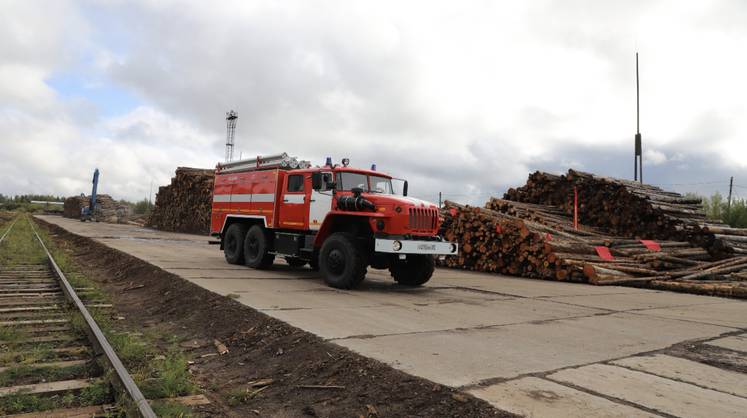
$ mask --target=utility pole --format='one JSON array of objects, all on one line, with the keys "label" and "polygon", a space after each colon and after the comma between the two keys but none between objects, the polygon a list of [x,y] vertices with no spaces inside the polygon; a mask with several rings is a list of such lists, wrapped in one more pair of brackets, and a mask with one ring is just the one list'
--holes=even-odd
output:
[{"label": "utility pole", "polygon": [[728,198],[727,205],[727,216],[730,212],[730,209],[732,197],[733,181],[733,176],[730,177],[730,182]]},{"label": "utility pole", "polygon": [[636,52],[636,108],[637,128],[635,138],[634,172],[634,180],[640,180],[640,183],[643,183],[642,168],[643,163],[642,156],[642,137],[640,131],[640,106],[639,83],[638,56],[638,52]]},{"label": "utility pole", "polygon": [[438,202],[439,202],[438,204],[439,210],[442,206],[442,192],[439,192]]}]

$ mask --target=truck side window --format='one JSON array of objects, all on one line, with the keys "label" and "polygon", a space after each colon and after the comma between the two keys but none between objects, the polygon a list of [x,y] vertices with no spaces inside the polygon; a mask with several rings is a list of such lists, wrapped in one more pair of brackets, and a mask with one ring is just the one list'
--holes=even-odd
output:
[{"label": "truck side window", "polygon": [[322,174],[323,178],[323,185],[321,190],[325,191],[331,189],[331,183],[333,183],[333,174],[331,173],[326,173],[326,172]]},{"label": "truck side window", "polygon": [[288,182],[287,191],[290,192],[304,192],[304,179],[303,175],[290,175],[288,178]]}]

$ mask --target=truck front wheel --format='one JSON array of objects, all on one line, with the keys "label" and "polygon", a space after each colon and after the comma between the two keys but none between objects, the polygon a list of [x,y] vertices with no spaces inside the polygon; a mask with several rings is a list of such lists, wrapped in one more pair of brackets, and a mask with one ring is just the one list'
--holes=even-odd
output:
[{"label": "truck front wheel", "polygon": [[264,229],[258,225],[253,225],[249,230],[244,241],[244,250],[245,264],[250,267],[257,269],[265,269],[269,267],[273,264],[275,256],[269,253],[269,239],[268,239]]},{"label": "truck front wheel", "polygon": [[397,260],[393,262],[390,268],[390,272],[396,282],[402,285],[409,286],[420,286],[429,281],[434,271],[435,265],[433,256],[429,255],[407,255],[406,260]]},{"label": "truck front wheel", "polygon": [[367,263],[365,255],[360,245],[357,244],[353,235],[347,233],[339,232],[331,235],[327,238],[322,246],[319,256],[319,264],[326,283],[333,288],[349,289],[356,287],[364,279],[367,269]]},{"label": "truck front wheel", "polygon": [[242,264],[244,261],[244,241],[247,229],[245,225],[235,223],[229,226],[223,238],[223,246],[225,259],[231,264]]}]

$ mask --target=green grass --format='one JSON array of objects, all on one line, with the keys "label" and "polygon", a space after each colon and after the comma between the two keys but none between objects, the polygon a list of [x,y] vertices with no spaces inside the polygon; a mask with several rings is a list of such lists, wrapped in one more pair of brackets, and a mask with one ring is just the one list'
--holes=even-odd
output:
[{"label": "green grass", "polygon": [[[4,240],[1,244],[2,248],[0,252],[0,266],[10,266],[22,264],[38,264],[46,262],[46,255],[42,249],[32,231],[30,221],[26,216],[22,215],[17,218],[17,221]],[[11,222],[6,228],[10,227]]]},{"label": "green grass", "polygon": [[[90,312],[142,392],[149,399],[168,398],[194,394],[197,390],[188,371],[186,358],[178,347],[179,339],[175,335],[164,336],[150,330],[144,336],[123,332],[120,324],[113,320],[107,310],[90,309]],[[0,352],[0,364],[16,366],[0,374],[0,385],[11,384],[15,380],[33,377],[42,380],[59,380],[76,376],[85,371],[84,366],[65,368],[35,368],[28,365],[34,363],[57,360],[60,356],[52,351],[53,343],[42,343],[20,354]],[[105,383],[108,379],[74,395],[61,396],[17,395],[0,398],[0,414],[6,414],[45,410],[64,407],[93,405],[112,401],[111,388]],[[0,265],[34,264],[46,262],[46,255],[34,235],[29,216],[22,214],[2,244],[3,249],[0,253]],[[99,303],[108,303],[107,296],[74,260],[70,248],[59,248],[52,241],[44,229],[35,224],[36,231],[73,287],[94,288],[85,295],[87,300],[95,300]],[[167,402],[158,402],[153,406],[159,416],[176,417],[192,417],[191,409],[182,405]],[[74,332],[84,336],[87,326],[82,316],[76,312],[70,315],[70,325]],[[12,329],[2,328],[0,332],[0,340],[12,342],[21,340],[23,335]],[[156,342],[166,345],[167,349],[157,349]],[[99,359],[99,366],[106,369],[105,360]],[[21,351],[20,347],[7,350]],[[108,370],[106,375],[111,375],[112,371]]]},{"label": "green grass", "polygon": [[15,342],[21,339],[25,334],[14,328],[8,327],[2,327],[0,330],[0,341],[7,342]]},{"label": "green grass", "polygon": [[31,346],[14,345],[6,348],[7,351],[0,352],[0,366],[25,365],[44,362],[57,361],[62,361],[67,354],[54,352],[53,349],[59,347],[59,343],[38,343]]},{"label": "green grass", "polygon": [[[102,330],[117,354],[147,399],[155,399],[190,395],[196,393],[197,389],[189,374],[187,360],[178,347],[180,339],[173,335],[165,336],[154,331],[149,331],[141,335],[124,332],[119,329],[119,325],[106,310],[89,310],[94,319]],[[37,226],[36,230],[59,266],[74,287],[89,287],[95,290],[87,294],[91,298],[106,302],[108,298],[74,261],[68,249],[59,248],[53,243],[44,229]],[[163,412],[158,416],[191,417],[189,408],[171,403],[158,402],[159,407]],[[84,332],[87,327],[82,317],[78,316],[71,318],[71,327],[79,332]],[[160,341],[168,346],[165,350],[156,348],[155,341]]]},{"label": "green grass", "polygon": [[[107,316],[100,312],[95,312],[91,314],[104,332],[108,340],[146,398],[155,399],[189,395],[196,393],[196,387],[192,382],[187,367],[187,360],[176,347],[177,340],[165,354],[160,353],[150,344],[146,335],[136,335],[119,332],[115,332],[113,321]],[[71,326],[77,330],[84,331],[86,326],[82,317],[71,319]]]},{"label": "green grass", "polygon": [[58,408],[75,407],[79,407],[104,404],[112,402],[112,395],[110,385],[104,381],[96,381],[92,385],[81,390],[75,394],[69,393],[63,396],[46,396],[31,394],[19,394],[2,397],[0,397],[0,414],[4,415],[49,410]]},{"label": "green grass", "polygon": [[234,407],[239,405],[247,401],[248,401],[248,392],[247,388],[241,387],[236,388],[232,389],[227,393],[226,398],[228,405]]},{"label": "green grass", "polygon": [[226,399],[229,406],[238,406],[239,404],[246,403],[257,396],[269,386],[263,386],[258,388],[238,387],[233,389],[227,394]]},{"label": "green grass", "polygon": [[155,401],[157,402],[153,402],[152,407],[154,411],[159,417],[178,418],[187,418],[195,416],[192,412],[189,407],[173,402]]},{"label": "green grass", "polygon": [[0,373],[0,386],[12,386],[16,382],[20,380],[27,381],[32,378],[34,383],[46,381],[56,381],[76,379],[95,374],[96,370],[95,366],[91,364],[78,365],[67,367],[35,367],[28,365],[23,365],[12,367]]},{"label": "green grass", "polygon": [[156,399],[183,396],[195,393],[196,388],[191,379],[190,375],[186,366],[187,362],[186,358],[180,353],[174,352],[170,352],[161,360],[153,360],[147,378],[145,375],[138,373],[138,378],[142,381],[139,385],[144,395],[150,399]]}]

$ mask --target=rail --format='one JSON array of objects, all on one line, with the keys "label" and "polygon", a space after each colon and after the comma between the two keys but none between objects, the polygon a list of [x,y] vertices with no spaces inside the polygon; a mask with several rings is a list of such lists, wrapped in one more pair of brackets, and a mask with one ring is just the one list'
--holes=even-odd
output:
[{"label": "rail", "polygon": [[[145,418],[156,418],[157,416],[128,372],[96,322],[74,290],[62,271],[57,264],[35,228],[33,222],[27,218],[33,232],[45,252],[52,267],[61,283],[63,292],[68,300],[74,304],[85,320],[91,334],[93,342],[105,355],[107,361],[115,372],[115,376],[119,383],[136,405],[141,416]],[[4,239],[8,232],[7,230],[0,240]],[[16,223],[14,223],[8,230]]]},{"label": "rail", "polygon": [[16,218],[6,230],[0,238],[0,243],[2,243],[5,238],[13,227],[17,221],[17,219]]}]

